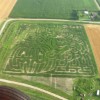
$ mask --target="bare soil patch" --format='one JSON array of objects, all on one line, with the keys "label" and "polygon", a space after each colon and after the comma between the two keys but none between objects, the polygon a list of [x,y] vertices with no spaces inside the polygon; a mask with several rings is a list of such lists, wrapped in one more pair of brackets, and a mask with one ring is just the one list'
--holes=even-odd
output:
[{"label": "bare soil patch", "polygon": [[98,68],[99,72],[100,75],[100,25],[85,25],[85,27],[88,37],[90,41],[90,43],[93,49],[94,54]]},{"label": "bare soil patch", "polygon": [[8,17],[14,6],[17,0],[0,0],[0,20],[3,20]]}]

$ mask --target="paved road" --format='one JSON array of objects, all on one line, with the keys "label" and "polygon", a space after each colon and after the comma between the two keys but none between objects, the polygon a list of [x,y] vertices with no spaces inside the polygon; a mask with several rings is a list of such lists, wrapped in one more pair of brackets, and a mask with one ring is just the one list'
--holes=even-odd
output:
[{"label": "paved road", "polygon": [[48,94],[57,98],[61,100],[69,100],[65,98],[53,93],[43,89],[30,85],[23,83],[13,81],[2,79],[0,79],[0,82],[3,82],[16,85],[22,86],[28,88],[37,90],[46,94]]}]

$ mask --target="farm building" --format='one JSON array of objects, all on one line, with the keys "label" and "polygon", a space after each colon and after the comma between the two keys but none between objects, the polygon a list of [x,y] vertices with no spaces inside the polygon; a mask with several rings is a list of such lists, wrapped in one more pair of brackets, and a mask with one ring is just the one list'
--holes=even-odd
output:
[{"label": "farm building", "polygon": [[83,13],[88,15],[90,13],[87,11],[83,11],[85,12]]},{"label": "farm building", "polygon": [[100,94],[100,90],[97,90],[97,96],[99,96]]}]

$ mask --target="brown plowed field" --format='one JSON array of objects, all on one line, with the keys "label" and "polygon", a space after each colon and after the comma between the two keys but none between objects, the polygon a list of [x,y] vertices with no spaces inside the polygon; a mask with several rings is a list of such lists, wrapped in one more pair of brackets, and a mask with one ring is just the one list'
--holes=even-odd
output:
[{"label": "brown plowed field", "polygon": [[0,20],[2,20],[8,17],[14,6],[17,0],[0,0]]},{"label": "brown plowed field", "polygon": [[94,54],[98,68],[99,72],[99,76],[100,74],[100,25],[85,25],[85,27],[88,37],[90,41],[90,43],[93,49]]}]

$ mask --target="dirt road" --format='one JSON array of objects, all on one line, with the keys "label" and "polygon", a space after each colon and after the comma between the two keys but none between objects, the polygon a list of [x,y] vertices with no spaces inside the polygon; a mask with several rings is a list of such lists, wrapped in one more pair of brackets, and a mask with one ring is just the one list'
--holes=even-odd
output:
[{"label": "dirt road", "polygon": [[28,88],[37,90],[46,94],[48,94],[57,98],[60,100],[69,100],[65,98],[60,96],[53,93],[40,88],[30,85],[23,83],[13,81],[2,79],[0,79],[0,82],[5,82],[6,83],[13,84],[21,86]]},{"label": "dirt road", "polygon": [[[23,18],[12,18],[5,21],[5,22],[0,30],[0,35],[1,35],[3,31],[6,26],[10,21],[14,21],[15,19],[15,21],[20,20],[25,20],[29,21],[27,20],[32,21],[37,20],[37,21],[41,20],[39,21],[59,21],[63,22],[61,21],[66,22],[70,21],[69,22],[72,20],[68,20],[58,19],[37,19]],[[87,23],[91,24],[89,23],[94,24],[100,24],[100,22],[96,22],[88,21],[83,21],[75,20],[72,22],[78,22]]]},{"label": "dirt road", "polygon": [[100,10],[100,7],[97,1],[98,0],[94,0],[95,3],[98,9]]}]

